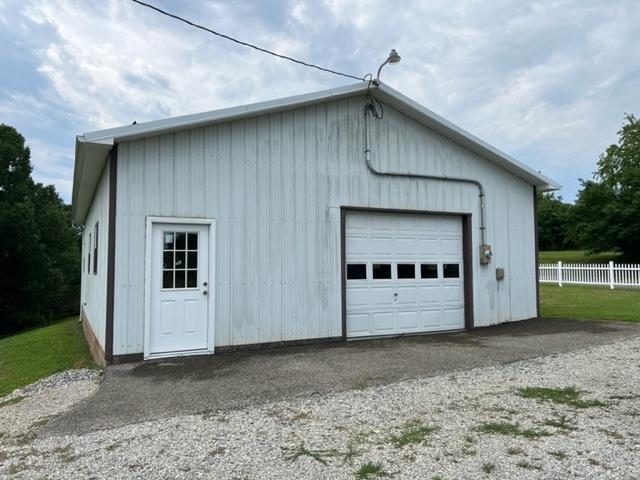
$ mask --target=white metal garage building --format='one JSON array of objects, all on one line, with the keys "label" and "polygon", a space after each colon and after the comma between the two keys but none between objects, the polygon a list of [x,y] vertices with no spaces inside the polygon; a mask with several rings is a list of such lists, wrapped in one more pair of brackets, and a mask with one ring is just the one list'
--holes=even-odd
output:
[{"label": "white metal garage building", "polygon": [[77,137],[73,192],[73,216],[83,226],[82,321],[94,355],[100,363],[218,352],[239,347],[455,330],[537,317],[535,192],[558,188],[551,180],[466,132],[389,87],[363,83],[307,95],[94,132]]}]

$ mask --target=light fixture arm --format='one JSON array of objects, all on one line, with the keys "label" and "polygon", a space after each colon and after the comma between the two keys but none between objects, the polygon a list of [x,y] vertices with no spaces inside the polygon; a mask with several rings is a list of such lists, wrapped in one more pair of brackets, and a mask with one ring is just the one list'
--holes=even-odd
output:
[{"label": "light fixture arm", "polygon": [[381,71],[384,66],[388,63],[389,63],[389,58],[387,58],[380,66],[377,72],[376,79],[375,77],[374,83],[377,85],[379,85],[379,80]]},{"label": "light fixture arm", "polygon": [[379,85],[380,79],[379,81],[382,68],[389,63],[393,65],[394,64],[396,64],[400,62],[401,58],[398,54],[395,49],[392,49],[386,60],[381,64],[377,72],[376,79],[372,82],[376,85]]}]

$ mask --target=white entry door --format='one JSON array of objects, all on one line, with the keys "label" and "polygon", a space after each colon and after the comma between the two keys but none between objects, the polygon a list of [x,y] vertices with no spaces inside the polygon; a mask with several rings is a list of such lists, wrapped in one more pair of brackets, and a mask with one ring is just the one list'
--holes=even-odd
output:
[{"label": "white entry door", "polygon": [[208,301],[210,285],[209,272],[209,225],[190,224],[152,223],[151,241],[150,296],[148,327],[148,356],[163,356],[196,353],[208,350],[208,328],[209,322]]},{"label": "white entry door", "polygon": [[462,223],[460,216],[397,214],[361,212],[348,212],[346,218],[346,291],[347,337],[354,337],[402,334],[460,329],[464,328],[464,299]]}]

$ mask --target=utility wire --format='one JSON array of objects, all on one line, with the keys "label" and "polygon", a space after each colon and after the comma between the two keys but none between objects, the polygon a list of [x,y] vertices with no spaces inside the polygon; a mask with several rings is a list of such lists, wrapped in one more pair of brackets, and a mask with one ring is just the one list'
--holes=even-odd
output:
[{"label": "utility wire", "polygon": [[162,14],[182,22],[199,29],[241,45],[252,48],[258,51],[308,67],[317,69],[324,72],[357,80],[364,81],[366,77],[360,77],[340,72],[313,64],[298,60],[291,57],[274,52],[234,38],[193,22],[174,14],[170,13],[150,4],[144,2],[140,0],[130,0],[133,2],[156,11]]}]

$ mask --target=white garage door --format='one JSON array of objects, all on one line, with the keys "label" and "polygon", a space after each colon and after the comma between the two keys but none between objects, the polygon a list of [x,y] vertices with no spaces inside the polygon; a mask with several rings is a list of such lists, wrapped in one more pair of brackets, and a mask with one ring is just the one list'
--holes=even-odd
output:
[{"label": "white garage door", "polygon": [[464,328],[464,296],[462,230],[462,218],[457,216],[419,215],[381,213],[348,212],[346,218],[346,286],[347,337],[355,337],[412,333],[459,329]]}]

